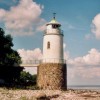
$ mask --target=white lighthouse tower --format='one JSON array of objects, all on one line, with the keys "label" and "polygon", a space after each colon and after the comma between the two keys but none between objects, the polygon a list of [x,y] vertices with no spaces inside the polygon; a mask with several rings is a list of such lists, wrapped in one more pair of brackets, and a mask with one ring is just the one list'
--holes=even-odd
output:
[{"label": "white lighthouse tower", "polygon": [[38,65],[37,86],[41,89],[48,89],[53,90],[66,89],[67,87],[67,83],[66,79],[67,75],[66,64],[64,61],[63,54],[63,33],[60,27],[61,27],[61,24],[56,21],[55,16],[55,12],[53,18],[49,23],[46,24],[46,30],[43,37],[43,60],[39,66]]},{"label": "white lighthouse tower", "polygon": [[63,31],[61,29],[61,24],[56,21],[55,16],[55,12],[53,18],[49,23],[46,24],[46,30],[44,34],[43,43],[43,62],[46,63],[44,62],[48,63],[46,62],[51,63],[63,63],[64,59],[63,58]]}]

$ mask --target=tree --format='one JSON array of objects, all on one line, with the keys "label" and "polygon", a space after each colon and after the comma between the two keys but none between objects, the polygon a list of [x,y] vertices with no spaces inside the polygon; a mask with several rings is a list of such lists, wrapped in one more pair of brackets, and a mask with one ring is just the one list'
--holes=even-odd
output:
[{"label": "tree", "polygon": [[4,65],[9,66],[13,66],[17,65],[17,66],[21,64],[21,58],[18,53],[17,51],[12,49],[13,45],[12,40],[14,39],[10,36],[12,35],[5,35],[5,33],[3,29],[1,27],[0,30],[0,65],[2,66],[6,66]]},{"label": "tree", "polygon": [[32,75],[28,72],[22,71],[20,75],[19,83],[25,86],[32,85],[36,85],[36,81],[37,75]]},{"label": "tree", "polygon": [[[5,83],[2,85],[7,84],[11,85],[13,84],[17,81],[15,80],[18,80],[20,76],[20,74],[23,69],[24,68],[19,66],[21,63],[21,58],[18,53],[17,51],[12,49],[13,45],[13,41],[12,43],[13,37],[12,39],[11,35],[7,34],[9,35],[5,35],[5,33],[3,29],[1,27],[0,30],[0,80],[4,80]],[[13,67],[16,65],[18,67]]]}]

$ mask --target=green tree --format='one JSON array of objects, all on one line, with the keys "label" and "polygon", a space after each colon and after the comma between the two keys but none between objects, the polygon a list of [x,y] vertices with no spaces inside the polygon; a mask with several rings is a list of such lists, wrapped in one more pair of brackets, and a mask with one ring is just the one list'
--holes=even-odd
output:
[{"label": "green tree", "polygon": [[2,66],[6,66],[4,65],[8,66],[12,66],[17,65],[17,67],[20,63],[21,65],[21,58],[18,53],[17,51],[12,49],[13,45],[12,40],[14,39],[10,36],[12,35],[5,35],[5,33],[3,29],[1,27],[0,29],[0,65]]},{"label": "green tree", "polygon": [[20,84],[24,85],[25,86],[32,85],[36,85],[36,81],[37,75],[32,75],[28,72],[24,71],[22,71],[20,75],[20,79],[19,80]]}]

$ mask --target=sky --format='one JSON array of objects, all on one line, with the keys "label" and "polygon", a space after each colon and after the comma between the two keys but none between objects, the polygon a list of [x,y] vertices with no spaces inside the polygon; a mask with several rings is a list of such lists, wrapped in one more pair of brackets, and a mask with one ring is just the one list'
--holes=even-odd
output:
[{"label": "sky", "polygon": [[[42,57],[42,49],[43,35],[45,28],[45,24],[52,20],[54,11],[56,14],[56,20],[60,23],[61,23],[62,27],[61,27],[64,32],[64,44],[63,42],[64,48],[64,56],[67,61],[67,67],[68,77],[67,75],[68,81],[68,85],[100,85],[100,0],[0,0],[0,27],[4,29],[6,34],[11,34],[13,38],[14,47],[12,48],[18,51],[23,60],[41,59]],[[36,73],[36,68],[34,69],[30,68],[26,70],[29,70],[34,73]]]}]

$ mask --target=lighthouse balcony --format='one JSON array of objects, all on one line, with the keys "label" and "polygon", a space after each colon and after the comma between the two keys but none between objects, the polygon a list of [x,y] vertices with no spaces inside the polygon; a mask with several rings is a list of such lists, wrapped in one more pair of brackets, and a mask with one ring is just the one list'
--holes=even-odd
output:
[{"label": "lighthouse balcony", "polygon": [[62,35],[63,37],[63,30],[57,29],[48,29],[44,31],[44,35]]},{"label": "lighthouse balcony", "polygon": [[43,58],[41,62],[44,63],[55,63],[66,64],[66,60],[65,59],[61,59],[51,58],[44,58],[44,60]]}]

